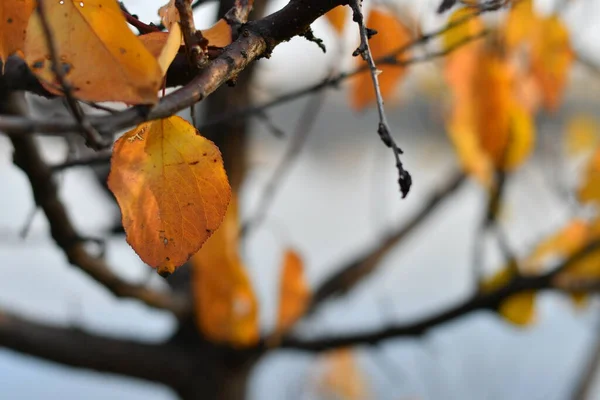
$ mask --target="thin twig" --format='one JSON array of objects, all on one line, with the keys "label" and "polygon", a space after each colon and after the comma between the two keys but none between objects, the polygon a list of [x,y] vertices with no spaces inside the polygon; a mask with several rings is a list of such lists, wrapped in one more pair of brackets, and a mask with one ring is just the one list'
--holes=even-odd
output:
[{"label": "thin twig", "polygon": [[361,42],[358,48],[353,54],[355,56],[359,55],[367,62],[376,96],[379,119],[378,133],[383,143],[393,151],[399,175],[398,183],[399,183],[402,198],[406,197],[412,184],[412,178],[408,171],[405,170],[401,161],[400,156],[403,152],[391,135],[389,125],[384,107],[384,103],[379,84],[378,75],[379,74],[369,46],[369,38],[374,32],[365,27],[360,0],[353,0],[349,2],[354,14],[353,20],[358,24],[360,34]]},{"label": "thin twig", "polygon": [[205,39],[200,31],[196,30],[194,21],[193,12],[191,5],[191,0],[175,0],[175,5],[179,13],[181,28],[185,44],[186,51],[190,65],[197,69],[200,69],[207,65],[209,59],[206,51],[208,46],[208,40]]}]

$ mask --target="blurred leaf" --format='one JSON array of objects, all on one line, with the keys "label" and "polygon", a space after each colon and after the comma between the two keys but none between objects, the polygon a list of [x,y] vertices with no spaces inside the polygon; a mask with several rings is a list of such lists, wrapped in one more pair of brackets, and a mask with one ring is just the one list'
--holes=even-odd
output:
[{"label": "blurred leaf", "polygon": [[304,276],[304,270],[302,261],[299,255],[292,250],[287,250],[284,257],[280,288],[279,312],[277,326],[277,331],[280,333],[286,332],[298,319],[302,317],[308,305],[311,295],[309,287]]},{"label": "blurred leaf", "polygon": [[536,293],[533,291],[524,291],[508,297],[500,304],[499,311],[500,315],[513,324],[521,326],[529,325],[534,322],[535,316],[535,299]]},{"label": "blurred leaf", "polygon": [[[499,314],[508,321],[516,325],[527,325],[533,322],[535,315],[535,309],[534,305],[535,299],[535,291],[525,291],[506,297],[500,304],[498,310]],[[488,293],[496,291],[510,284],[513,279],[517,277],[518,273],[517,267],[515,263],[511,264],[495,273],[490,278],[483,281],[480,286],[482,293]]]},{"label": "blurred leaf", "polygon": [[360,370],[355,358],[354,351],[350,348],[344,348],[331,351],[322,356],[322,361],[325,366],[325,374],[321,377],[319,387],[323,394],[337,398],[348,400],[365,400],[371,398],[368,391],[366,382],[363,374]]},{"label": "blurred leaf", "polygon": [[[378,8],[372,8],[369,13],[366,24],[368,28],[376,30],[378,33],[369,40],[371,51],[374,59],[385,56],[400,48],[410,42],[411,38],[410,31],[403,25],[401,21],[391,14]],[[371,77],[368,70],[359,74],[352,80],[351,105],[356,110],[362,110],[376,101],[376,97]],[[402,66],[378,63],[377,67],[381,72],[378,77],[383,99],[389,102],[393,100],[397,86],[406,73],[407,68]],[[356,62],[358,67],[365,66],[367,62],[357,55]],[[410,59],[410,51],[402,52],[401,59]]]},{"label": "blurred leaf", "polygon": [[458,155],[466,171],[470,173],[488,187],[492,182],[494,169],[512,170],[521,164],[530,154],[534,140],[534,128],[531,116],[515,98],[513,74],[513,70],[507,62],[494,48],[477,50],[463,73],[467,76],[457,81],[450,81],[454,94],[454,111],[448,125],[448,132],[457,150]]},{"label": "blurred leaf", "polygon": [[550,261],[565,260],[584,248],[590,236],[590,232],[588,224],[584,220],[575,219],[570,222],[558,232],[539,243],[532,253],[527,257],[523,263],[524,270],[528,273],[540,273],[545,265]]},{"label": "blurred leaf", "polygon": [[598,203],[600,200],[600,147],[597,147],[594,153],[588,162],[584,175],[584,178],[582,184],[579,189],[578,194],[579,200],[583,203]]},{"label": "blurred leaf", "polygon": [[[472,16],[474,15],[473,11],[467,8],[461,8],[452,13],[448,21],[448,24],[459,24],[443,33],[442,37],[444,49],[451,49],[468,39],[484,31],[484,26],[479,16]],[[472,42],[460,47],[455,50],[456,52],[461,51],[468,47],[473,45],[476,42]]]},{"label": "blurred leaf", "polygon": [[347,20],[348,10],[346,6],[337,6],[325,14],[325,16],[329,23],[331,25],[338,35],[342,34],[344,30],[346,21]]},{"label": "blurred leaf", "polygon": [[[154,104],[158,99],[157,93],[162,83],[162,71],[156,59],[129,28],[116,0],[86,0],[84,6],[69,0],[64,2],[54,1],[44,1],[44,7],[63,70],[66,74],[66,79],[73,88],[74,94],[78,99],[97,102],[108,101],[117,101],[132,104]],[[51,67],[50,56],[46,43],[44,31],[38,15],[35,11],[29,21],[24,51],[26,60],[34,74],[45,83],[48,90],[56,94],[62,93]]]},{"label": "blurred leaf", "polygon": [[574,59],[574,54],[571,48],[569,33],[564,23],[556,16],[543,17],[535,14],[532,0],[525,0],[514,3],[509,14],[504,29],[507,46],[512,52],[523,46],[529,57],[530,71],[540,88],[542,94],[544,107],[551,111],[556,110],[560,103],[571,65]]},{"label": "blurred leaf", "polygon": [[576,115],[568,120],[565,139],[566,145],[566,150],[568,155],[575,156],[585,152],[590,151],[598,145],[598,126],[596,122],[592,117],[585,115]]},{"label": "blurred leaf", "polygon": [[144,123],[123,135],[114,145],[108,185],[117,200],[122,213],[122,220],[128,242],[144,262],[157,269],[160,274],[169,274],[189,259],[219,226],[225,214],[230,197],[230,189],[219,150],[211,141],[199,135],[193,126],[180,117],[174,116],[165,119]]},{"label": "blurred leaf", "polygon": [[198,253],[192,257],[192,285],[195,302],[196,320],[202,333],[209,339],[215,342],[228,344],[240,347],[251,346],[259,340],[258,305],[245,267],[239,253],[239,224],[237,198],[233,196],[222,225],[210,238]]},{"label": "blurred leaf", "polygon": [[[0,25],[0,60],[6,61],[9,56],[18,52],[22,52],[24,48],[24,44],[26,36],[26,30],[29,20],[34,8],[34,0],[3,0],[0,4],[0,21],[3,21]],[[43,39],[43,36],[38,39]]]}]

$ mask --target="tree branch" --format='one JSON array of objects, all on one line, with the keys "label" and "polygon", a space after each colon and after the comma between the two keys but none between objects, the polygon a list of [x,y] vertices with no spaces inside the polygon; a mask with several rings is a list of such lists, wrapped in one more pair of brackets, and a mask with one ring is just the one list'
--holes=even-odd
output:
[{"label": "tree branch", "polygon": [[[444,323],[455,319],[477,310],[497,310],[501,303],[510,296],[525,291],[536,291],[557,289],[562,290],[555,282],[555,277],[567,267],[587,256],[600,248],[600,242],[593,242],[581,251],[566,260],[559,266],[550,272],[539,276],[527,276],[517,275],[506,285],[492,292],[486,293],[477,292],[461,303],[432,316],[416,322],[408,324],[393,325],[370,332],[344,336],[335,336],[310,340],[305,340],[291,336],[283,339],[281,343],[281,348],[291,348],[314,352],[360,344],[374,345],[384,340],[406,336],[418,336]],[[595,291],[600,285],[590,285]],[[578,287],[576,293],[581,293]]]},{"label": "tree branch", "polygon": [[0,346],[26,354],[65,365],[128,376],[165,384],[174,388],[184,384],[193,361],[183,350],[168,344],[147,344],[129,340],[110,338],[88,333],[80,329],[56,327],[24,319],[0,310]]}]

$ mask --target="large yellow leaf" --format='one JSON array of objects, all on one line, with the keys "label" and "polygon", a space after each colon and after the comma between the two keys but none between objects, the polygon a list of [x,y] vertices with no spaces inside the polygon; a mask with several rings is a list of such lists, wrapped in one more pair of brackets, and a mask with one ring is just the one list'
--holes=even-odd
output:
[{"label": "large yellow leaf", "polygon": [[295,251],[289,250],[285,254],[283,264],[283,269],[280,286],[279,309],[277,327],[277,331],[280,333],[287,331],[304,313],[309,302],[311,294],[309,287],[304,277],[303,264],[299,255]]},{"label": "large yellow leaf", "polygon": [[188,260],[220,225],[227,209],[231,194],[229,185],[219,150],[212,142],[202,136],[184,119],[174,116],[169,118],[142,124],[125,134],[115,143],[108,182],[109,187],[115,196],[122,212],[122,219],[128,242],[144,262],[157,269],[160,274],[169,274]]},{"label": "large yellow leaf", "polygon": [[348,11],[347,7],[343,6],[337,6],[325,14],[325,16],[329,23],[331,25],[338,35],[340,35],[343,33],[345,25],[347,19]]},{"label": "large yellow leaf", "polygon": [[351,348],[343,348],[326,353],[322,358],[325,367],[325,371],[319,382],[319,388],[322,393],[332,398],[350,400],[365,400],[372,398],[369,393],[364,375],[360,370],[353,351]]},{"label": "large yellow leaf", "polygon": [[192,259],[192,285],[195,302],[196,320],[202,333],[209,339],[216,342],[227,343],[236,346],[249,346],[255,344],[259,338],[258,315],[258,305],[243,263],[239,254],[239,224],[237,202],[233,196],[223,224]]},{"label": "large yellow leaf", "polygon": [[[158,100],[157,93],[162,83],[162,71],[156,59],[146,48],[128,27],[116,0],[65,0],[63,1],[47,1],[43,3],[62,68],[78,99],[90,101],[118,101],[130,104],[154,103]],[[41,80],[45,81],[47,89],[60,94],[60,88],[51,69],[50,57],[40,19],[36,12],[30,18],[25,46],[25,58],[31,69]]]},{"label": "large yellow leaf", "polygon": [[[368,28],[376,30],[378,33],[369,40],[371,51],[374,59],[385,56],[407,44],[411,39],[410,31],[402,23],[399,19],[388,13],[377,8],[372,8],[369,13],[366,24]],[[352,81],[351,103],[354,110],[361,110],[375,102],[376,98],[370,73],[366,71],[357,75]],[[377,67],[381,72],[378,76],[383,99],[389,102],[394,99],[395,92],[398,84],[406,72],[406,67],[402,66],[379,63]],[[357,60],[357,66],[363,66],[367,63],[358,55]],[[401,59],[410,59],[410,51],[402,52]]]},{"label": "large yellow leaf", "polygon": [[0,3],[0,60],[5,61],[11,55],[23,50],[26,34],[26,30],[29,19],[34,7],[34,0],[2,0]]},{"label": "large yellow leaf", "polygon": [[597,205],[600,200],[600,147],[598,147],[591,158],[587,165],[582,184],[579,189],[578,194],[580,201],[584,203],[594,203]]}]

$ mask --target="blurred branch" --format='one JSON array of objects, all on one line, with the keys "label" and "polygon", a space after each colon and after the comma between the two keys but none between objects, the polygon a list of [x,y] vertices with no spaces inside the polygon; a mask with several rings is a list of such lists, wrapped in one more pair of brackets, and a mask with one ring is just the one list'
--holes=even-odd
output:
[{"label": "blurred branch", "polygon": [[149,344],[123,339],[110,338],[85,332],[80,329],[57,327],[27,320],[0,310],[0,346],[49,361],[73,367],[85,368],[103,372],[113,373],[161,383],[174,387],[182,385],[194,361],[183,349],[167,344]]},{"label": "blurred branch", "polygon": [[[53,178],[51,168],[46,164],[41,155],[33,137],[29,136],[11,137],[14,150],[14,164],[20,168],[26,175],[30,183],[35,202],[44,212],[50,226],[52,238],[63,251],[71,264],[78,267],[118,297],[127,297],[139,300],[152,307],[170,311],[180,318],[187,315],[190,308],[189,299],[170,293],[153,290],[145,286],[132,284],[123,280],[113,272],[103,259],[92,256],[86,249],[86,240],[77,233],[59,196],[56,184]],[[0,107],[1,113],[22,115],[26,115],[26,104],[21,93],[12,93],[3,95]]]},{"label": "blurred branch", "polygon": [[[547,274],[536,276],[516,276],[506,285],[494,291],[487,293],[475,293],[459,304],[432,316],[413,323],[394,325],[361,334],[342,336],[337,335],[329,337],[306,340],[292,336],[282,339],[281,347],[315,352],[328,350],[336,348],[362,344],[374,345],[388,339],[406,336],[417,336],[425,334],[428,330],[478,310],[485,310],[496,311],[502,302],[510,296],[525,291],[536,291],[557,289],[564,290],[556,284],[554,278],[567,267],[600,248],[600,242],[593,242],[581,251],[566,260],[559,266]],[[589,293],[597,293],[596,289],[600,289],[600,282],[594,285],[590,285],[594,290]],[[582,293],[578,289],[575,293]]]},{"label": "blurred branch", "polygon": [[360,282],[376,270],[385,256],[424,223],[442,203],[458,190],[466,180],[464,173],[457,171],[449,177],[444,185],[430,194],[428,199],[424,200],[422,208],[399,229],[382,240],[378,246],[365,254],[340,268],[337,272],[316,288],[306,315],[313,313],[317,307],[327,300],[347,293]]}]

